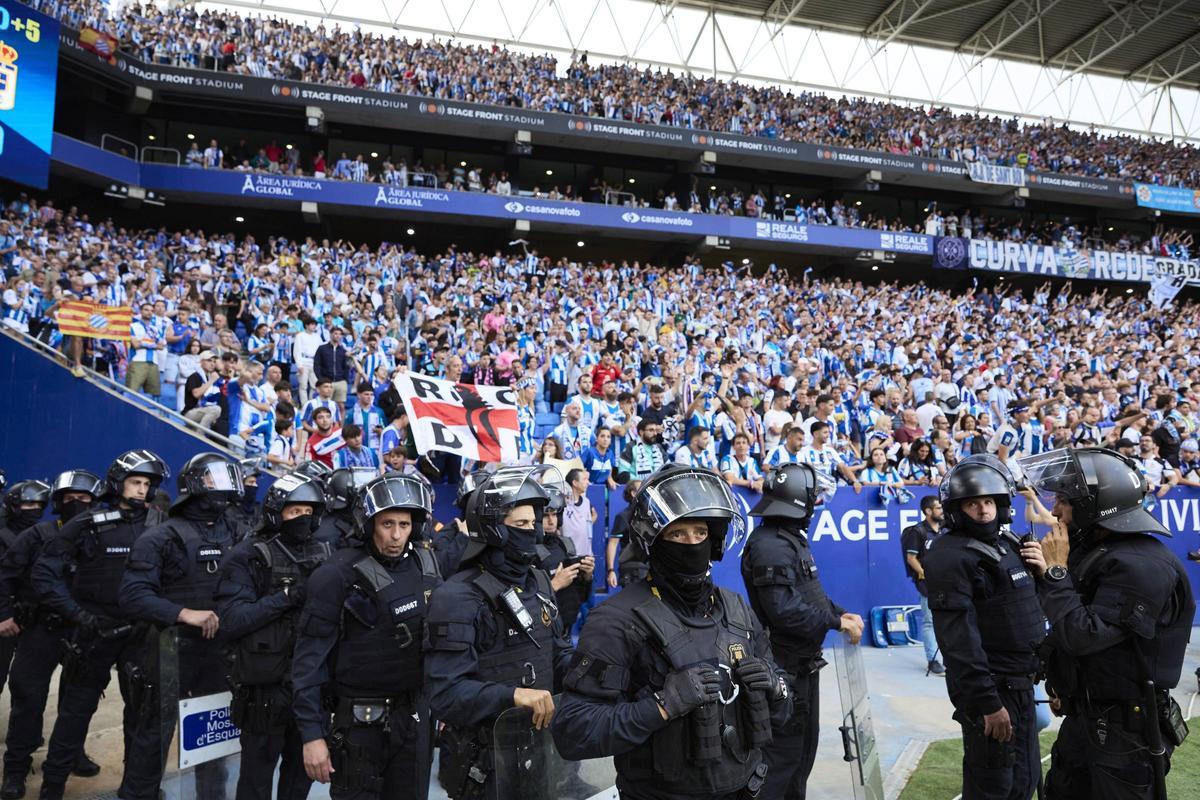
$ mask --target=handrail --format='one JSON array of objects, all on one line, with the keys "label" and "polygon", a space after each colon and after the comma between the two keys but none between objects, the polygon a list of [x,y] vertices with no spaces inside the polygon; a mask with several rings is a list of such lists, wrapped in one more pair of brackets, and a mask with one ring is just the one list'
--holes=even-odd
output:
[{"label": "handrail", "polygon": [[132,149],[132,153],[131,158],[136,161],[140,160],[139,156],[140,150],[138,146],[134,143],[110,133],[105,133],[101,136],[100,145],[101,149],[113,152],[119,152],[116,150],[112,150],[107,146],[106,141],[110,139],[117,142],[127,145]]},{"label": "handrail", "polygon": [[[100,373],[84,367],[84,379],[106,392],[130,404],[135,405],[162,418],[164,422],[207,442],[216,445],[233,457],[242,457],[246,455],[244,446],[228,437],[201,426],[148,396],[133,392],[123,385]],[[0,326],[0,331],[19,343],[36,350],[66,369],[70,368],[65,355],[36,338],[4,326]]]},{"label": "handrail", "polygon": [[[609,189],[605,189],[604,202],[609,205],[637,206],[637,196],[631,192]],[[610,198],[618,198],[616,203]]]},{"label": "handrail", "polygon": [[[140,161],[147,162],[147,156],[151,151],[169,154],[174,154],[174,162],[175,166],[180,166],[182,161],[182,156],[179,150],[173,148],[158,146],[147,146],[142,148]],[[150,163],[169,163],[166,161],[158,161],[156,160]]]}]

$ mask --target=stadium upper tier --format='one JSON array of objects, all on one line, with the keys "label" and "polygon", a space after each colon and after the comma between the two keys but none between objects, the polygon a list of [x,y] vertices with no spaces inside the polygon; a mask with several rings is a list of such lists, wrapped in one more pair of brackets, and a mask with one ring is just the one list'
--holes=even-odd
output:
[{"label": "stadium upper tier", "polygon": [[282,20],[261,19],[182,6],[171,9],[129,4],[114,17],[97,0],[38,0],[32,4],[78,28],[92,27],[115,36],[121,49],[150,64],[223,71],[227,73],[568,114],[612,120],[848,148],[963,163],[977,162],[1068,175],[1172,185],[1200,185],[1200,160],[1191,144],[1075,130],[1060,124],[1026,125],[1014,120],[952,113],[945,109],[907,106],[700,78],[625,65],[590,65],[584,52],[563,69],[552,55],[532,56],[508,50],[381,36],[336,28],[310,28]]}]

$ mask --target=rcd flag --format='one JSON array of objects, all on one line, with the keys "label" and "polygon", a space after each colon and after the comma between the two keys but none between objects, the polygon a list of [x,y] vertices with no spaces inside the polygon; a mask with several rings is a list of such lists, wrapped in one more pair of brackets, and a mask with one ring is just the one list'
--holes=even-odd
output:
[{"label": "rcd flag", "polygon": [[519,425],[514,392],[508,387],[480,386],[458,383],[411,373],[402,373],[395,376],[394,383],[405,405],[417,450],[422,454],[435,450],[453,453],[463,458],[483,462],[515,463],[518,458],[518,439]]}]

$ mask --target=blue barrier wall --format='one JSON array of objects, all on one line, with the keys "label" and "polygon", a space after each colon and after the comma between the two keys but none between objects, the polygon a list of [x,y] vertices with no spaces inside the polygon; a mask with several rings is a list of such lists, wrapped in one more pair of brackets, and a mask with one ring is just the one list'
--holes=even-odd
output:
[{"label": "blue barrier wall", "polygon": [[[87,468],[102,475],[116,455],[133,447],[147,447],[163,457],[174,473],[183,462],[197,453],[212,449],[199,439],[81,379],[75,379],[67,369],[9,337],[0,335],[0,466],[6,470],[10,482],[26,478],[50,478],[67,468]],[[173,482],[165,488],[173,492]]]},{"label": "blue barrier wall", "polygon": [[[132,447],[148,447],[163,457],[174,471],[190,456],[208,449],[202,441],[82,380],[74,379],[66,369],[4,335],[0,338],[0,466],[7,470],[10,481],[30,477],[49,478],[68,467],[84,467],[101,473],[117,454]],[[930,490],[919,490],[910,504],[881,506],[874,491],[867,489],[860,496],[843,488],[829,505],[820,509],[809,530],[810,539],[827,592],[846,608],[866,616],[872,606],[917,603],[919,597],[904,572],[899,543],[900,531],[919,520],[918,499]],[[1200,544],[1200,489],[1176,489],[1158,503],[1155,513],[1175,535],[1167,544],[1181,559]],[[611,521],[626,506],[619,491],[607,495],[603,486],[592,486],[588,496],[600,515],[594,530],[593,550],[597,560],[597,589],[603,579],[605,539]],[[732,542],[725,559],[713,569],[718,584],[743,591],[738,565],[745,542]],[[447,522],[457,515],[450,487],[438,487],[435,509],[437,518]],[[739,489],[734,490],[746,513],[758,497]],[[1017,497],[1017,531],[1023,533],[1029,528],[1023,517],[1024,501]],[[1200,584],[1200,565],[1184,560],[1194,585]]]}]

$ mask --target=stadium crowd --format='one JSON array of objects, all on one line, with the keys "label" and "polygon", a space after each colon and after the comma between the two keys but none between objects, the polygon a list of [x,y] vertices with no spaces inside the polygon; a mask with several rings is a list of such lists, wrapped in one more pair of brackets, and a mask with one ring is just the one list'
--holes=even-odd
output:
[{"label": "stadium crowd", "polygon": [[1200,307],[1188,302],[1165,316],[1139,295],[1046,284],[1028,295],[1009,287],[951,292],[916,283],[868,285],[848,278],[814,280],[777,267],[705,268],[692,259],[672,266],[612,261],[585,264],[528,253],[417,253],[400,245],[257,238],[195,231],[131,230],[21,195],[6,205],[0,232],[5,327],[61,344],[53,319],[57,304],[72,297],[134,308],[131,342],[89,346],[92,364],[283,467],[310,458],[355,465],[413,469],[416,456],[391,376],[403,369],[486,385],[514,385],[521,403],[521,458],[580,458],[598,483],[620,478],[633,444],[661,447],[661,458],[718,468],[733,482],[755,483],[767,465],[788,461],[812,462],[832,480],[876,491],[886,503],[913,484],[931,484],[965,454],[989,451],[1007,459],[1071,443],[1115,445],[1140,459],[1155,488],[1199,484]]},{"label": "stadium crowd", "polygon": [[1175,185],[1200,185],[1200,174],[1192,145],[1072,129],[1061,123],[1026,124],[1016,120],[956,113],[944,108],[900,105],[861,98],[835,98],[816,93],[722,81],[630,65],[589,64],[587,52],[577,53],[564,68],[552,55],[529,55],[499,47],[467,46],[444,41],[400,38],[325,26],[311,28],[281,19],[244,16],[186,5],[169,8],[128,3],[112,13],[98,0],[36,0],[33,5],[77,28],[86,26],[109,33],[130,53],[147,62],[257,76],[575,114],[969,162],[974,161],[1068,174]]}]

